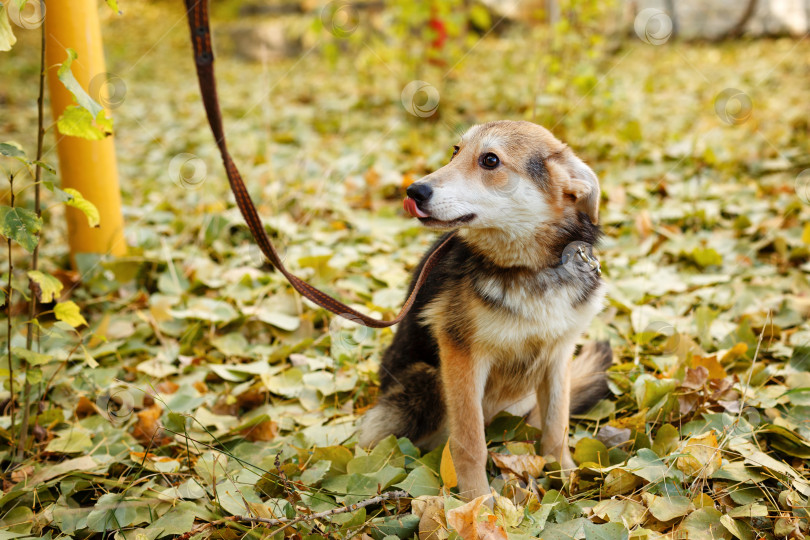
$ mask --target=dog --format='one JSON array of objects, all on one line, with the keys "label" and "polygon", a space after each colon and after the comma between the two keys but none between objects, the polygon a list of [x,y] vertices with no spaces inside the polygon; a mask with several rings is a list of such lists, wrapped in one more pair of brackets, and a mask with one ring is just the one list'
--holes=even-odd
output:
[{"label": "dog", "polygon": [[[577,341],[594,316],[603,308],[605,289],[591,248],[601,236],[598,220],[600,189],[596,174],[564,144],[543,127],[526,121],[500,121],[473,126],[462,136],[448,164],[407,187],[406,210],[428,228],[447,231],[436,245],[455,232],[450,248],[434,268],[384,354],[379,374],[381,387],[378,402],[363,417],[358,438],[361,447],[369,447],[391,434],[408,438],[426,449],[439,444],[448,436],[457,475],[459,494],[468,499],[491,493],[486,472],[487,451],[484,427],[500,410],[527,417],[528,423],[542,429],[541,453],[555,456],[564,470],[575,467],[568,445],[569,414],[585,412],[608,393],[605,370],[612,364],[612,352],[607,342],[585,344],[572,363]],[[415,271],[414,279],[425,262],[424,258]]]}]

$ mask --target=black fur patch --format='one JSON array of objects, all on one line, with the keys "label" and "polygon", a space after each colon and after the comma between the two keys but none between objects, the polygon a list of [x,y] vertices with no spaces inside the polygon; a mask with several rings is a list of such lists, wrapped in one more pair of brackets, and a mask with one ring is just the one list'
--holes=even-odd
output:
[{"label": "black fur patch", "polygon": [[540,155],[533,155],[527,161],[525,167],[531,179],[542,189],[547,188],[550,180],[549,172],[545,164],[545,158]]},{"label": "black fur patch", "polygon": [[440,429],[444,423],[445,409],[438,368],[422,362],[415,362],[395,375],[396,383],[384,391],[379,400],[381,405],[392,408],[398,411],[396,418],[392,418],[392,430],[397,437],[406,437],[415,442],[430,436]]}]

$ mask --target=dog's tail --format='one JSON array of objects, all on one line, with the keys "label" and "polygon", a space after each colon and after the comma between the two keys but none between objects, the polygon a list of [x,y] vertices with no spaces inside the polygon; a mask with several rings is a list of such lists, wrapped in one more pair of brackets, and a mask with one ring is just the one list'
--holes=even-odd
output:
[{"label": "dog's tail", "polygon": [[608,341],[587,342],[582,348],[579,354],[573,362],[570,393],[571,397],[570,408],[571,414],[583,414],[589,410],[601,399],[606,397],[610,394],[607,384],[606,369],[612,365],[612,351]]}]

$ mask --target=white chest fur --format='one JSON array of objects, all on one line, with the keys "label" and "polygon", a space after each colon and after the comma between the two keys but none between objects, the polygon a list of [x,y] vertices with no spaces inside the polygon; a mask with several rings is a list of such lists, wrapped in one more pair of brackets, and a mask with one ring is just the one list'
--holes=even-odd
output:
[{"label": "white chest fur", "polygon": [[551,344],[582,333],[588,326],[592,318],[602,309],[605,295],[604,287],[601,283],[589,293],[586,299],[582,300],[583,286],[575,281],[550,279],[540,285],[541,290],[524,286],[504,286],[503,281],[492,278],[478,281],[475,286],[480,295],[489,301],[480,300],[472,306],[472,319],[474,330],[474,341],[487,348],[519,348],[522,344],[542,342]]}]

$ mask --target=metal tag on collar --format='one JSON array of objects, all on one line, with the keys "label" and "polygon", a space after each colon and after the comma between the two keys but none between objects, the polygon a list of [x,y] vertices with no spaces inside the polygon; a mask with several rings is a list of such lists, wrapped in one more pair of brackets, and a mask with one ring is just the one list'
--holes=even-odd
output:
[{"label": "metal tag on collar", "polygon": [[592,269],[596,271],[597,275],[601,276],[601,267],[600,262],[596,258],[585,252],[582,245],[578,246],[577,253],[583,261],[587,263]]}]

